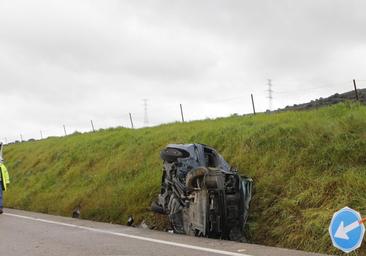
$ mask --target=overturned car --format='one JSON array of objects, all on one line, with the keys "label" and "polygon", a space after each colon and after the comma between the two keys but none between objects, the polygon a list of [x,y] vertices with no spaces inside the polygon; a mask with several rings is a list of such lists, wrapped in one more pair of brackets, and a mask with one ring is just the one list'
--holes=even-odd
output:
[{"label": "overturned car", "polygon": [[201,144],[171,144],[161,151],[160,156],[163,161],[163,169],[161,189],[158,199],[151,206],[152,210],[159,213],[168,214],[172,228],[176,233],[240,241],[244,241],[244,227],[247,219],[252,190],[252,180],[247,177],[240,176],[237,171],[230,166],[216,150],[208,146]]}]

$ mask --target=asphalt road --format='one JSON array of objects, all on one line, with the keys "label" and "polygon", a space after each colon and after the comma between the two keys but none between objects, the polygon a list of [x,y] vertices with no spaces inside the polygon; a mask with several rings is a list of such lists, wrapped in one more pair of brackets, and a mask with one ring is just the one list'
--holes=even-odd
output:
[{"label": "asphalt road", "polygon": [[119,255],[153,255],[160,256],[183,255],[202,256],[206,255],[257,256],[264,255],[279,256],[296,255],[294,256],[316,255],[299,251],[226,241],[192,237],[123,226],[55,216],[9,209],[5,209],[5,213],[0,216],[0,255],[14,256],[33,255],[42,256],[63,255],[74,256]]}]

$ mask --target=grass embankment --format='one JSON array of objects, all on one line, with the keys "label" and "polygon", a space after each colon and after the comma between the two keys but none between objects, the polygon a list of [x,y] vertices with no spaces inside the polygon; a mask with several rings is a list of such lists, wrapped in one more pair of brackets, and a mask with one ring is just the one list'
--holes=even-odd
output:
[{"label": "grass embankment", "polygon": [[[249,231],[250,241],[261,244],[306,250],[315,252],[338,253],[332,247],[328,232],[328,226],[333,212],[347,205],[356,209],[366,216],[366,107],[356,104],[346,103],[307,112],[290,112],[241,117],[237,116],[226,118],[164,125],[157,127],[134,130],[121,128],[25,143],[10,146],[6,148],[5,155],[12,180],[11,186],[6,196],[6,206],[34,211],[70,216],[73,208],[81,202],[82,218],[125,224],[129,213],[139,221],[146,219],[153,221],[158,219],[147,209],[159,191],[162,164],[159,158],[159,152],[167,143],[204,143],[215,147],[229,163],[238,168],[242,173],[253,177],[255,184],[255,194],[252,202],[249,223]],[[357,252],[362,255],[366,255],[366,245]]]}]

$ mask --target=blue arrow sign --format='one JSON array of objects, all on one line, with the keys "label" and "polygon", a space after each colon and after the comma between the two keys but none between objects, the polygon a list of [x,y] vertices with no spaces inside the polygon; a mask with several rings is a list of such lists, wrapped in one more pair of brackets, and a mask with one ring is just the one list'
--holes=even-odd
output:
[{"label": "blue arrow sign", "polygon": [[360,247],[365,233],[365,228],[362,222],[361,215],[356,211],[348,207],[345,207],[335,213],[334,214],[329,227],[329,232],[334,246],[339,249],[346,253],[348,253]]}]

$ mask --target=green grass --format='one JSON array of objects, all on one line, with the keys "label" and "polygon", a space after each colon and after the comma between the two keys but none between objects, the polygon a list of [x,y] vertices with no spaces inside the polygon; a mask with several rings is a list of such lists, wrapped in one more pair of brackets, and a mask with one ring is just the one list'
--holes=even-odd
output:
[{"label": "green grass", "polygon": [[[53,214],[70,216],[73,208],[80,203],[83,218],[116,223],[125,223],[129,214],[133,215],[138,222],[145,219],[163,229],[167,223],[160,217],[149,212],[149,206],[159,192],[162,165],[159,155],[160,150],[168,143],[204,143],[216,148],[231,165],[235,166],[244,174],[251,176],[255,183],[255,192],[252,203],[248,227],[249,240],[254,243],[327,253],[339,253],[332,247],[328,232],[328,226],[333,213],[344,206],[353,207],[366,216],[366,107],[353,103],[344,103],[333,106],[304,112],[288,112],[250,116],[234,116],[228,118],[162,125],[157,127],[134,130],[122,128],[108,129],[94,133],[80,134],[8,146],[5,152],[5,157],[12,180],[11,186],[6,195],[6,206],[16,208]],[[362,246],[357,255],[366,255],[366,245]]]}]

